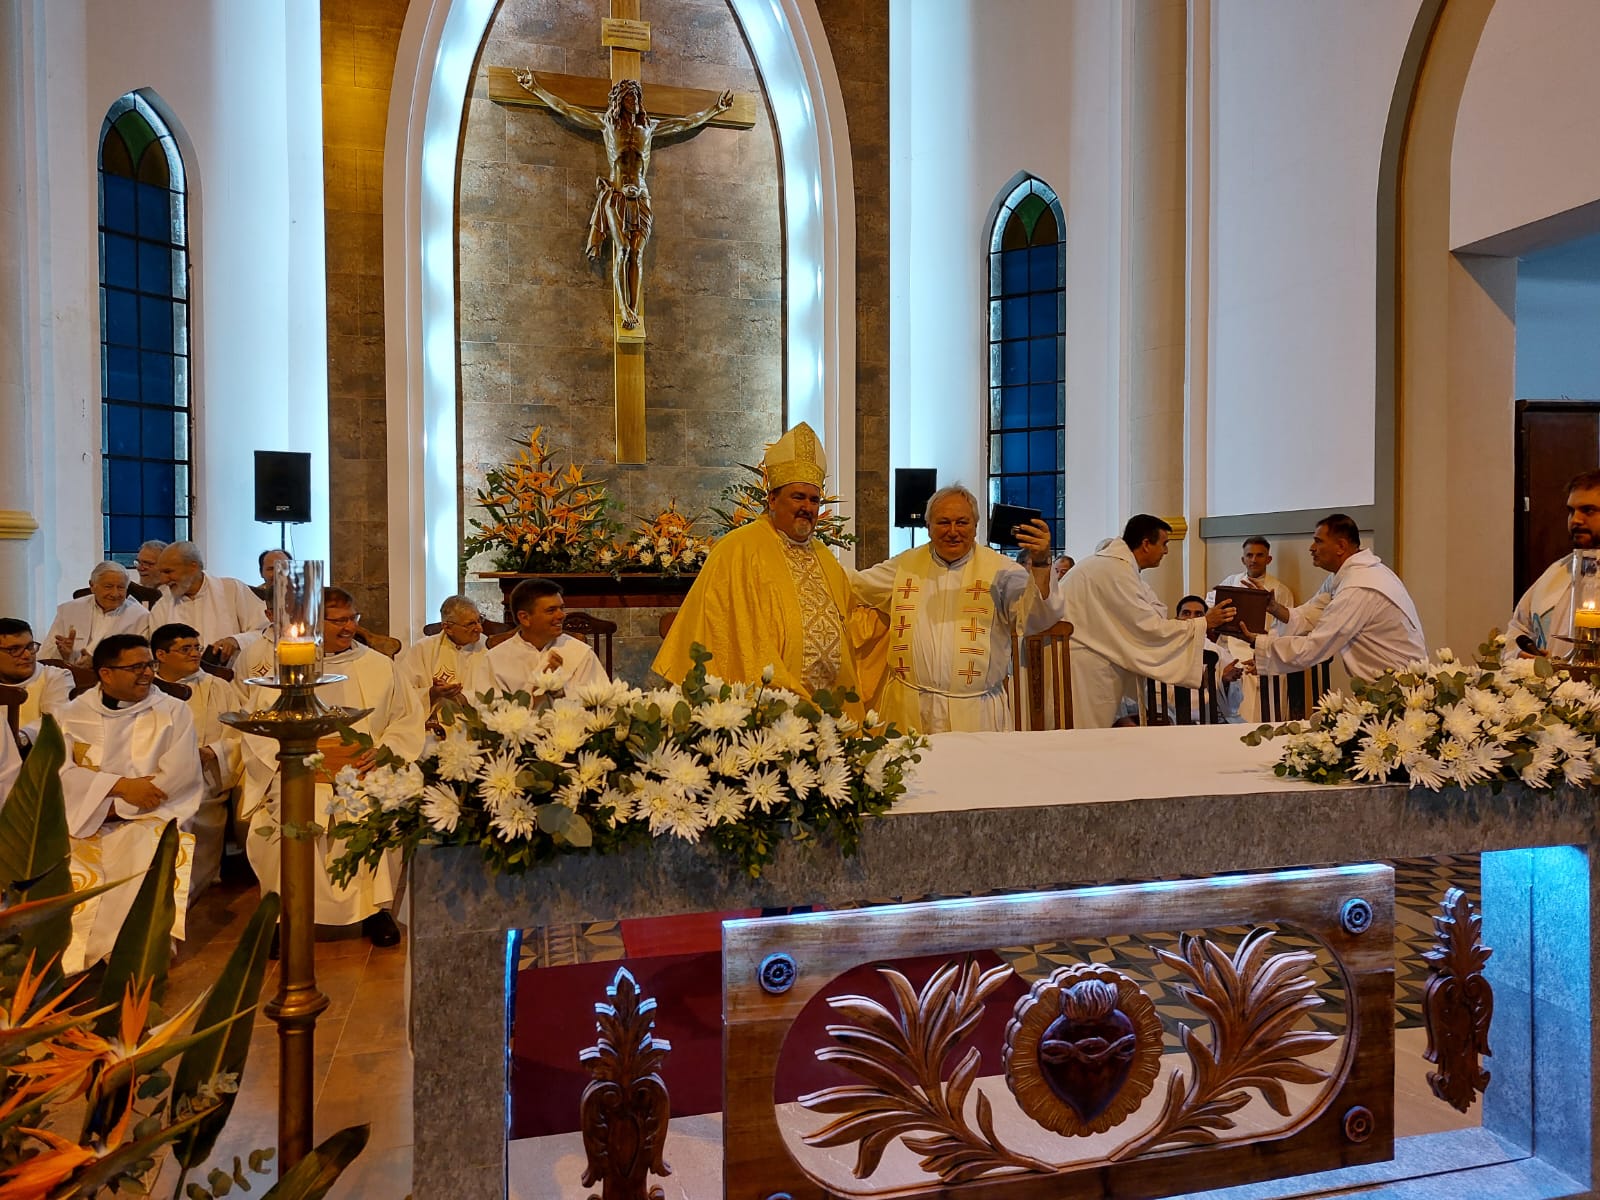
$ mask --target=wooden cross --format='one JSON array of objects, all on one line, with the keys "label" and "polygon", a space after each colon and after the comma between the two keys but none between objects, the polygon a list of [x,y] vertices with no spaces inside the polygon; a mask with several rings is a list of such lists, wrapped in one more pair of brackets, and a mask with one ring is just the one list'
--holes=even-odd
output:
[{"label": "wooden cross", "polygon": [[[624,79],[639,80],[642,52],[651,49],[650,24],[640,20],[640,0],[610,0],[609,16],[601,20],[601,45],[609,50],[609,78],[603,79],[539,72],[539,84],[577,108],[597,113],[606,111],[610,86]],[[614,322],[614,355],[617,462],[640,464],[646,462],[644,339],[642,287],[635,300],[639,323],[625,328],[620,310]],[[712,107],[720,96],[717,92],[652,84],[645,91],[645,107],[652,117],[685,117]],[[518,84],[515,68],[489,67],[489,99],[506,106],[542,107],[545,103]],[[752,94],[734,95],[732,106],[706,122],[713,126],[747,129],[755,124],[758,103]],[[622,251],[613,243],[613,258]]]}]

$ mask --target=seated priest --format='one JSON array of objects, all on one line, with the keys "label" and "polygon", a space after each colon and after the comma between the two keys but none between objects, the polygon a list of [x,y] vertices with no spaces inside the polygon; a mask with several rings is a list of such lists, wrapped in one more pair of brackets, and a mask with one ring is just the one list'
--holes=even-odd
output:
[{"label": "seated priest", "polygon": [[1166,557],[1171,526],[1150,514],[1138,514],[1128,520],[1121,537],[1103,541],[1093,556],[1076,565],[1062,578],[1059,613],[1074,626],[1070,641],[1074,718],[1077,728],[1111,728],[1126,700],[1137,709],[1144,705],[1143,680],[1149,678],[1172,685],[1195,688],[1201,685],[1207,637],[1235,616],[1233,604],[1218,605],[1198,621],[1169,620],[1166,609],[1143,578],[1142,570],[1158,565]]},{"label": "seated priest", "polygon": [[151,634],[150,643],[159,679],[186,686],[191,691],[187,703],[196,730],[204,789],[202,803],[192,823],[196,841],[190,891],[193,899],[219,878],[232,794],[243,773],[239,732],[221,722],[220,715],[238,707],[235,690],[229,683],[201,669],[202,646],[197,629],[177,623],[161,626]]},{"label": "seated priest", "polygon": [[885,720],[923,732],[1012,730],[1015,726],[1008,681],[1012,668],[1012,639],[1047,630],[1059,617],[1047,600],[1052,582],[1049,526],[1037,519],[1018,527],[1015,533],[1029,564],[1026,568],[990,548],[976,544],[979,515],[977,498],[959,484],[937,490],[926,505],[925,516],[930,541],[850,577],[856,599],[886,615],[889,622],[888,668],[877,706]]},{"label": "seated priest", "polygon": [[[1561,656],[1571,651],[1572,619],[1572,559],[1570,553],[1555,560],[1519,599],[1506,627],[1502,658],[1505,662],[1520,656]],[[1580,473],[1566,487],[1566,519],[1572,550],[1600,550],[1600,470]]]},{"label": "seated priest", "polygon": [[147,606],[152,606],[160,598],[162,581],[159,565],[159,557],[169,544],[160,540],[152,539],[142,543],[136,555],[135,567],[138,592],[135,597]]},{"label": "seated priest", "polygon": [[857,688],[858,676],[848,619],[855,601],[844,569],[825,544],[813,537],[823,499],[827,463],[819,438],[803,421],[766,449],[761,467],[768,491],[763,514],[716,540],[652,664],[653,671],[673,683],[681,683],[691,666],[690,647],[698,642],[713,654],[708,670],[724,680],[757,683],[770,665],[774,685],[805,696],[819,689]]},{"label": "seated priest", "polygon": [[[1218,656],[1216,675],[1218,707],[1223,722],[1236,722],[1240,720],[1240,707],[1243,691],[1241,681],[1244,673],[1242,664],[1227,645],[1228,638],[1220,638],[1214,648]],[[1176,614],[1179,620],[1204,619],[1211,606],[1205,599],[1196,595],[1187,595],[1179,601]],[[1195,703],[1197,708],[1199,701],[1197,697]]]},{"label": "seated priest", "polygon": [[[417,696],[392,659],[354,640],[360,617],[349,592],[331,586],[323,591],[324,673],[346,676],[345,680],[318,687],[318,697],[328,705],[373,710],[351,727],[405,760],[415,760],[423,748],[425,715]],[[360,922],[369,941],[378,946],[393,946],[400,940],[399,930],[389,910],[401,866],[398,855],[389,855],[374,870],[363,868],[347,886],[334,885],[323,868],[316,876],[315,923],[342,926]],[[277,741],[249,734],[243,736],[244,780],[241,812],[250,815],[251,834],[246,840],[248,857],[264,890],[279,890],[280,870]],[[373,766],[377,751],[362,751],[334,735],[324,738],[319,747],[324,757],[318,776],[314,816],[321,821],[332,798],[332,780],[346,764],[362,772]],[[271,634],[256,641],[241,655],[236,679],[274,674],[276,641]],[[337,855],[339,848],[324,836],[317,842],[323,863]],[[250,696],[244,701],[251,708],[264,706],[258,697]]]},{"label": "seated priest", "polygon": [[258,556],[258,568],[262,582],[250,589],[270,607],[273,601],[274,581],[277,571],[291,562],[291,556],[284,550],[275,548],[262,551]]},{"label": "seated priest", "polygon": [[[1287,608],[1292,608],[1295,602],[1292,589],[1280,579],[1268,573],[1267,568],[1273,560],[1269,540],[1262,535],[1251,535],[1243,543],[1240,561],[1245,570],[1227,576],[1218,582],[1218,587],[1253,586],[1271,591],[1276,601]],[[1205,598],[1208,606],[1215,602],[1215,590]],[[1267,630],[1272,631],[1276,619],[1268,616]]]},{"label": "seated priest", "polygon": [[130,577],[126,568],[114,561],[103,561],[95,566],[89,576],[90,595],[70,599],[59,606],[44,642],[48,655],[69,663],[88,659],[101,639],[116,633],[130,633],[142,636],[147,632],[150,612],[129,594]]},{"label": "seated priest", "polygon": [[1338,655],[1352,679],[1370,680],[1428,656],[1419,615],[1401,579],[1371,551],[1361,548],[1359,528],[1347,514],[1333,513],[1318,522],[1309,551],[1313,564],[1330,574],[1316,594],[1306,603],[1289,610],[1275,599],[1269,603],[1269,613],[1285,626],[1282,632],[1255,635],[1246,630],[1243,637],[1254,646],[1256,671],[1260,674],[1283,674],[1306,669]]},{"label": "seated priest", "polygon": [[475,602],[463,595],[454,595],[445,599],[440,606],[441,632],[403,649],[394,661],[416,691],[426,712],[431,716],[437,705],[445,701],[461,699],[478,661],[486,651],[482,616]]},{"label": "seated priest", "polygon": [[21,755],[17,740],[10,735],[8,730],[0,729],[0,807],[2,807],[9,796],[21,766]]},{"label": "seated priest", "polygon": [[193,541],[172,543],[163,550],[158,561],[164,587],[163,594],[153,607],[149,624],[152,629],[168,623],[186,624],[199,630],[203,644],[225,662],[231,662],[240,650],[239,633],[260,631],[267,623],[262,600],[240,579],[207,575],[201,553]]},{"label": "seated priest", "polygon": [[185,704],[152,687],[157,665],[144,637],[119,633],[102,640],[91,657],[99,685],[79,695],[58,715],[67,748],[61,774],[71,846],[73,883],[81,889],[128,876],[130,881],[73,909],[72,940],[61,965],[69,974],[96,963],[110,952],[168,820],[178,820],[180,830],[173,937],[183,939],[194,839],[188,828],[200,806],[204,789],[194,723]]},{"label": "seated priest", "polygon": [[19,734],[25,745],[36,735],[42,715],[58,715],[68,703],[74,684],[71,672],[38,662],[40,644],[34,638],[31,627],[27,622],[16,618],[0,618],[0,684],[23,688],[28,694],[19,712]]},{"label": "seated priest", "polygon": [[559,585],[547,579],[525,579],[511,593],[510,605],[517,632],[469,662],[470,676],[467,689],[471,698],[491,689],[502,692],[533,692],[536,677],[553,671],[560,676],[557,686],[544,691],[562,690],[609,681],[604,668],[586,642],[562,632],[565,615],[563,593]]}]

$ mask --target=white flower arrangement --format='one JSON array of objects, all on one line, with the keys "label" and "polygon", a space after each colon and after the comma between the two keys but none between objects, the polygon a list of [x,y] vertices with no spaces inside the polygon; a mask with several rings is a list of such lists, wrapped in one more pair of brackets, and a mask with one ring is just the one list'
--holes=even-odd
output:
[{"label": "white flower arrangement", "polygon": [[1321,782],[1402,782],[1431,789],[1518,780],[1531,788],[1589,784],[1600,766],[1600,692],[1587,682],[1573,678],[1546,659],[1517,659],[1501,665],[1493,642],[1481,649],[1478,663],[1461,663],[1449,649],[1368,683],[1354,683],[1350,696],[1336,690],[1323,695],[1309,721],[1257,728],[1243,739],[1252,746],[1277,736],[1287,737],[1275,772]]},{"label": "white flower arrangement", "polygon": [[822,692],[809,699],[763,684],[728,683],[706,673],[709,654],[694,646],[694,666],[682,687],[645,692],[616,681],[577,688],[568,695],[541,678],[530,692],[481,694],[474,704],[443,709],[444,736],[431,736],[415,764],[380,753],[380,764],[363,774],[347,769],[336,778],[328,833],[346,844],[332,874],[342,881],[389,850],[408,850],[423,841],[480,847],[492,871],[518,872],[561,851],[614,852],[652,836],[711,841],[755,877],[785,839],[829,837],[850,854],[867,819],[884,814],[904,792],[906,777],[926,740],[871,721],[866,727],[844,713],[841,698]]}]

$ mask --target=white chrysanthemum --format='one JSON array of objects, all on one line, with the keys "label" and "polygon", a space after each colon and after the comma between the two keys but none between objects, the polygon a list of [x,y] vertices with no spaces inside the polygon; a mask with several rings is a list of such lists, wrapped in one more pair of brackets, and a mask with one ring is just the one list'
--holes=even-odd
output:
[{"label": "white chrysanthemum", "polygon": [[676,798],[659,780],[635,778],[640,780],[632,795],[635,817],[648,822],[653,833],[657,831],[657,824]]},{"label": "white chrysanthemum", "polygon": [[1557,765],[1558,752],[1550,747],[1535,744],[1530,762],[1521,769],[1520,776],[1523,782],[1535,788],[1549,787],[1549,778]]},{"label": "white chrysanthemum", "polygon": [[759,770],[750,774],[745,783],[745,793],[749,800],[750,807],[763,812],[769,811],[776,807],[787,804],[789,798],[783,787],[781,777],[774,772]]},{"label": "white chrysanthemum", "polygon": [[1381,749],[1385,749],[1395,744],[1395,736],[1393,728],[1387,720],[1369,719],[1363,722],[1362,731],[1371,743]]},{"label": "white chrysanthemum", "polygon": [[484,759],[478,774],[478,794],[490,811],[498,813],[522,792],[517,780],[520,768],[514,753],[502,752]]},{"label": "white chrysanthemum", "polygon": [[531,678],[529,688],[531,695],[535,698],[561,692],[564,686],[565,678],[561,671],[557,670],[547,670],[536,673]]},{"label": "white chrysanthemum", "polygon": [[538,735],[540,724],[538,716],[529,706],[512,701],[500,700],[493,703],[481,716],[485,727],[504,738],[507,743],[514,746],[522,745]]},{"label": "white chrysanthemum", "polygon": [[651,818],[651,831],[653,835],[668,833],[690,842],[696,842],[707,825],[707,813],[704,807],[694,799],[678,797],[671,800],[660,813]]},{"label": "white chrysanthemum", "polygon": [[697,707],[691,715],[692,723],[704,729],[731,731],[742,729],[751,712],[751,707],[746,701],[731,699],[710,701]]},{"label": "white chrysanthemum", "polygon": [[732,778],[741,777],[744,773],[744,769],[741,765],[742,760],[740,747],[736,744],[726,747],[714,758],[708,764],[715,773]]},{"label": "white chrysanthemum", "polygon": [[890,756],[889,748],[885,747],[871,753],[861,765],[863,783],[874,792],[881,792],[885,785],[885,769]]},{"label": "white chrysanthemum", "polygon": [[741,736],[739,743],[738,773],[743,774],[761,766],[779,761],[783,753],[767,730],[753,730]]},{"label": "white chrysanthemum", "polygon": [[713,733],[707,733],[698,738],[693,744],[696,752],[714,764],[725,748],[725,744],[719,736]]},{"label": "white chrysanthemum", "polygon": [[1445,733],[1464,742],[1472,740],[1477,734],[1481,723],[1479,717],[1468,704],[1457,703],[1449,706],[1441,711],[1441,724]]},{"label": "white chrysanthemum", "polygon": [[709,823],[715,825],[737,822],[746,812],[746,798],[744,793],[732,787],[725,782],[717,781],[706,794],[706,804]]},{"label": "white chrysanthemum", "polygon": [[1421,684],[1416,686],[1403,688],[1402,692],[1404,708],[1412,709],[1425,709],[1433,704],[1435,697],[1435,688],[1430,684]]},{"label": "white chrysanthemum", "polygon": [[1589,707],[1594,704],[1597,694],[1591,685],[1583,681],[1568,679],[1556,686],[1551,695],[1552,701],[1576,706]]},{"label": "white chrysanthemum", "polygon": [[1335,715],[1343,711],[1346,705],[1346,698],[1339,690],[1333,690],[1323,693],[1316,704],[1317,711],[1330,715]]},{"label": "white chrysanthemum", "polygon": [[1460,761],[1466,754],[1466,745],[1459,739],[1452,737],[1447,737],[1441,740],[1436,756],[1446,769],[1448,773],[1453,771],[1456,763]]},{"label": "white chrysanthemum", "polygon": [[1441,788],[1446,781],[1446,773],[1437,759],[1425,753],[1419,752],[1414,754],[1402,756],[1401,763],[1407,773],[1410,786],[1423,786],[1435,791]]},{"label": "white chrysanthemum", "polygon": [[567,693],[567,698],[587,709],[612,709],[629,701],[631,689],[623,682],[608,679],[600,682],[593,681],[573,686]]},{"label": "white chrysanthemum", "polygon": [[1506,695],[1504,701],[1503,718],[1507,723],[1518,721],[1543,712],[1546,706],[1543,700],[1529,691],[1519,688]]},{"label": "white chrysanthemum", "polygon": [[1556,722],[1539,728],[1534,734],[1534,739],[1537,744],[1551,747],[1565,755],[1586,759],[1594,747],[1593,741],[1578,730],[1562,722]]},{"label": "white chrysanthemum", "polygon": [[1452,649],[1445,647],[1438,650],[1435,654],[1435,658],[1440,664],[1451,665],[1456,663],[1456,657]]},{"label": "white chrysanthemum", "polygon": [[453,726],[446,737],[438,741],[434,747],[434,757],[438,775],[444,780],[458,782],[470,780],[477,774],[482,758],[482,748],[462,731],[459,726]]},{"label": "white chrysanthemum", "polygon": [[1504,701],[1492,691],[1475,687],[1468,687],[1465,692],[1464,701],[1487,722],[1503,720],[1502,716]]},{"label": "white chrysanthemum", "polygon": [[425,818],[433,829],[442,833],[453,833],[457,827],[461,813],[461,802],[454,789],[431,784],[424,792],[422,811]]},{"label": "white chrysanthemum", "polygon": [[1586,784],[1593,775],[1593,769],[1587,758],[1569,757],[1562,764],[1562,772],[1565,779],[1569,784],[1578,785]]},{"label": "white chrysanthemum", "polygon": [[684,700],[682,693],[676,689],[655,689],[643,694],[642,699],[649,704],[653,704],[665,715],[670,714],[676,705]]},{"label": "white chrysanthemum", "polygon": [[507,841],[531,836],[538,829],[535,806],[525,797],[519,794],[507,800],[494,815],[491,821],[492,827]]},{"label": "white chrysanthemum", "polygon": [[1368,737],[1355,753],[1352,769],[1353,776],[1359,780],[1381,781],[1387,778],[1390,767],[1384,748]]},{"label": "white chrysanthemum", "polygon": [[809,721],[793,712],[784,712],[769,728],[768,733],[775,746],[783,753],[798,753],[811,748],[813,740],[812,726]]},{"label": "white chrysanthemum", "polygon": [[1359,713],[1346,710],[1340,713],[1335,720],[1331,732],[1332,739],[1341,744],[1349,742],[1359,734],[1362,726],[1362,719]]},{"label": "white chrysanthemum", "polygon": [[591,751],[584,751],[579,754],[573,770],[573,781],[586,791],[595,791],[601,788],[609,772],[615,770],[617,765],[610,757]]},{"label": "white chrysanthemum", "polygon": [[850,794],[850,773],[847,765],[841,758],[833,758],[822,763],[818,771],[817,791],[831,804],[837,806],[848,801]]},{"label": "white chrysanthemum", "polygon": [[796,797],[803,802],[807,799],[818,784],[818,773],[809,763],[802,759],[795,759],[789,766],[787,772],[788,786]]},{"label": "white chrysanthemum", "polygon": [[868,709],[864,717],[863,725],[867,728],[877,728],[882,722],[882,718],[876,709]]},{"label": "white chrysanthemum", "polygon": [[622,823],[632,819],[634,815],[634,802],[632,797],[614,788],[608,788],[597,797],[595,802],[596,808],[601,815],[601,821],[605,820],[603,814],[608,808],[612,815],[609,823],[614,824]]},{"label": "white chrysanthemum", "polygon": [[833,718],[825,714],[819,720],[814,732],[815,750],[820,763],[824,763],[837,758],[842,754],[842,745],[836,730],[836,726]]},{"label": "white chrysanthemum", "polygon": [[1537,669],[1535,658],[1515,658],[1500,667],[1499,672],[1502,676],[1514,681],[1522,681],[1531,680],[1535,677]]}]

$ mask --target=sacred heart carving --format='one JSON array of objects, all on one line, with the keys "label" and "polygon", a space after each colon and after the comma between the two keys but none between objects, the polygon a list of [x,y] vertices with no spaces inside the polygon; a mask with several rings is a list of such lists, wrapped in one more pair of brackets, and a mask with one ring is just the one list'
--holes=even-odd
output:
[{"label": "sacred heart carving", "polygon": [[1153,1003],[1131,978],[1111,968],[1089,962],[1058,968],[1019,1001],[1006,1031],[1003,1059],[1007,1081],[1024,1112],[1046,1128],[1068,1137],[1105,1132],[1136,1111],[1152,1088],[1160,1066],[1162,1031]]}]

